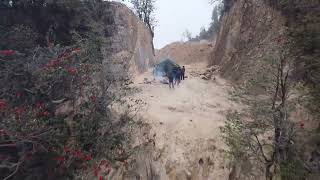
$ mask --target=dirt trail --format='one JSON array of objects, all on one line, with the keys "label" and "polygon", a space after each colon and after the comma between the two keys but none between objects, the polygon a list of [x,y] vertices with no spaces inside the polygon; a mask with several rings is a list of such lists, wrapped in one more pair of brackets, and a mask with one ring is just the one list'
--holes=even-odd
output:
[{"label": "dirt trail", "polygon": [[222,79],[216,77],[216,81],[207,81],[200,79],[199,75],[201,71],[205,70],[205,64],[194,64],[186,67],[188,78],[173,90],[168,89],[168,85],[157,82],[153,82],[150,84],[143,84],[144,78],[153,79],[152,75],[150,71],[136,78],[135,83],[137,88],[141,89],[140,93],[136,94],[137,98],[142,99],[147,105],[144,112],[142,114],[145,120],[151,127],[151,132],[155,137],[155,146],[156,150],[154,160],[158,161],[164,166],[166,175],[161,177],[161,179],[217,179],[222,180],[228,178],[229,170],[224,151],[225,146],[221,139],[220,135],[219,126],[223,126],[225,119],[225,111],[236,106],[228,100],[228,95],[227,90],[230,86]]}]

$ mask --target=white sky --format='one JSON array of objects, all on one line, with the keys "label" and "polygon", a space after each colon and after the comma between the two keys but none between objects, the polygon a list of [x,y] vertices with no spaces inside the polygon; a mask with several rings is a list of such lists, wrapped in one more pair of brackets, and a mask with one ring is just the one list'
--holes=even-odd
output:
[{"label": "white sky", "polygon": [[155,35],[154,44],[157,49],[161,48],[170,43],[176,41],[181,41],[183,38],[182,34],[188,29],[192,34],[193,36],[198,35],[202,26],[208,27],[210,22],[213,6],[209,4],[209,0],[156,0],[156,10],[155,15],[158,22],[155,31]]}]

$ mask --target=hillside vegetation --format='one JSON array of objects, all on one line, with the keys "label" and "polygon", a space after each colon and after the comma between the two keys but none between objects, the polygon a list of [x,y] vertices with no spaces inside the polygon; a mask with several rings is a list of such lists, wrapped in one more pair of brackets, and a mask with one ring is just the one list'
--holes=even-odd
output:
[{"label": "hillside vegetation", "polygon": [[266,179],[311,179],[317,177],[319,173],[318,159],[319,145],[319,114],[314,110],[319,108],[319,94],[318,90],[319,82],[314,79],[319,79],[319,14],[320,6],[318,1],[303,1],[287,0],[275,1],[229,0],[224,2],[224,6],[220,20],[220,27],[211,60],[211,64],[221,66],[221,74],[237,84],[233,94],[236,99],[249,107],[241,111],[230,112],[226,124],[222,129],[226,142],[230,148],[230,152],[235,163],[230,179],[260,178],[263,173]]}]

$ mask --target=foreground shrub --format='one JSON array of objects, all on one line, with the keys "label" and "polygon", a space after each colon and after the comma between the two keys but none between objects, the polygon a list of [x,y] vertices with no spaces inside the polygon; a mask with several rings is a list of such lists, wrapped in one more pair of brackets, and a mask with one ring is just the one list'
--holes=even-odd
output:
[{"label": "foreground shrub", "polygon": [[106,155],[97,141],[112,145],[114,151],[118,151],[125,137],[121,130],[124,124],[114,123],[110,120],[110,115],[107,110],[107,105],[101,97],[101,88],[94,75],[100,71],[101,65],[87,60],[87,50],[75,47],[62,47],[57,46],[52,48],[36,48],[32,55],[24,55],[14,50],[1,50],[0,55],[0,84],[0,153],[1,163],[0,170],[2,179],[52,179],[71,178],[76,171],[86,171],[96,155],[107,156],[111,159],[114,155]]}]

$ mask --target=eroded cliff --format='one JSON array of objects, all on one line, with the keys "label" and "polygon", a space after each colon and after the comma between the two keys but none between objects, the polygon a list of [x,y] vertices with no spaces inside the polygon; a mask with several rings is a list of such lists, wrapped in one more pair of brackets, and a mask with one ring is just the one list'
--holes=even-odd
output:
[{"label": "eroded cliff", "polygon": [[[294,41],[294,44],[291,46],[296,65],[297,73],[297,77],[301,79],[313,79],[309,74],[311,68],[303,68],[311,61],[315,62],[319,54],[319,18],[319,2],[314,0],[308,1],[287,1],[259,0],[228,0],[228,8],[224,10],[221,20],[221,26],[218,33],[211,59],[211,65],[221,65],[221,72],[223,76],[236,80],[245,80],[244,74],[254,74],[259,68],[260,62],[273,55],[277,48],[273,48],[279,43],[280,38]],[[315,70],[319,68],[313,66]]]},{"label": "eroded cliff", "polygon": [[154,64],[154,56],[152,46],[152,37],[150,31],[145,24],[138,19],[130,9],[123,4],[114,2],[108,4],[109,7],[107,13],[111,13],[110,14],[112,18],[108,20],[113,23],[106,22],[107,28],[106,37],[107,35],[107,42],[103,46],[103,53],[105,57],[105,62],[108,67],[112,67],[110,70],[111,76],[116,76],[117,74],[125,72],[131,77],[137,74],[145,71]]},{"label": "eroded cliff", "polygon": [[256,59],[262,59],[272,53],[276,38],[285,32],[285,21],[280,12],[261,1],[245,0],[239,0],[234,2],[233,6],[229,10],[225,12],[221,20],[221,27],[217,37],[215,47],[211,61],[212,64],[221,66],[221,72],[223,76],[238,80],[246,72],[254,70],[258,64]]}]

